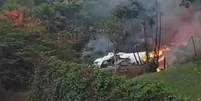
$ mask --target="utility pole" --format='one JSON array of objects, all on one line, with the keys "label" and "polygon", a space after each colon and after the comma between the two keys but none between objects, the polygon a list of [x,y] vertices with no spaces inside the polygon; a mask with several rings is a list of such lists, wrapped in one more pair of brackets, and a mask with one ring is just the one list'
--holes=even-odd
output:
[{"label": "utility pole", "polygon": [[[155,53],[159,53],[159,52],[161,45],[161,36],[162,38],[161,33],[162,33],[161,29],[161,25],[162,21],[161,23],[162,17],[162,15],[159,9],[158,0],[155,0],[156,6],[156,37],[155,42],[156,40],[155,47]],[[159,56],[158,54],[157,58],[157,62],[158,62]]]},{"label": "utility pole", "polygon": [[198,60],[196,59],[198,59],[198,55],[196,49],[194,38],[194,36],[191,37],[192,41],[194,50],[195,60],[193,60],[197,63],[198,69],[200,67],[199,64]]},{"label": "utility pole", "polygon": [[[158,66],[159,64],[159,57],[160,59],[159,54],[161,46],[161,42],[162,34],[161,36],[162,32],[161,27],[162,23],[161,25],[162,21],[162,15],[160,10],[158,9],[160,9],[159,6],[158,0],[155,0],[156,6],[156,37],[155,41],[156,39],[155,48],[155,53],[157,53],[156,62]],[[165,60],[166,62],[166,59]]]},{"label": "utility pole", "polygon": [[[161,36],[162,38],[161,33],[162,35],[161,26],[161,12],[159,10],[159,31],[158,35],[159,33],[158,38],[158,52],[159,54],[159,52],[161,45]],[[159,59],[159,55],[158,55],[158,59]]]},{"label": "utility pole", "polygon": [[155,53],[157,53],[157,49],[158,41],[158,4],[157,0],[155,0],[156,10],[156,30],[154,31],[156,31],[155,44]]}]

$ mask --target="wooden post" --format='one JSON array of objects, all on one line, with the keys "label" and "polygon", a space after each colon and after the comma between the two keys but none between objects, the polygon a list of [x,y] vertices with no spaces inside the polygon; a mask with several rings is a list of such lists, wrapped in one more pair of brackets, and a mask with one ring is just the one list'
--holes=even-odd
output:
[{"label": "wooden post", "polygon": [[155,44],[155,54],[157,52],[158,40],[158,4],[157,0],[155,0],[156,10],[156,31],[155,29],[156,33]]},{"label": "wooden post", "polygon": [[194,37],[192,37],[192,41],[194,50],[195,58],[196,58],[196,62],[199,68],[199,64],[197,60],[197,53],[194,40]]},{"label": "wooden post", "polygon": [[[159,31],[158,35],[159,33],[158,39],[159,37],[158,42],[159,40],[158,45],[158,54],[160,53],[159,52],[161,44],[161,33],[162,35],[161,30],[161,13],[159,11],[160,16],[159,14]],[[158,62],[159,58],[159,55],[158,55],[157,60]]]},{"label": "wooden post", "polygon": [[166,58],[164,56],[164,69],[166,69]]},{"label": "wooden post", "polygon": [[146,30],[146,21],[144,19],[143,23],[143,27],[145,39],[145,44],[146,56],[147,60],[146,58],[146,63],[149,64],[149,60],[148,51],[148,45],[147,38],[148,38]]},{"label": "wooden post", "polygon": [[[184,47],[186,47],[181,57],[180,58],[182,59],[186,51],[188,46],[189,46],[190,41],[191,41],[193,36],[191,36],[189,40],[188,39],[188,43],[187,46]],[[178,62],[181,63],[181,61]]]}]

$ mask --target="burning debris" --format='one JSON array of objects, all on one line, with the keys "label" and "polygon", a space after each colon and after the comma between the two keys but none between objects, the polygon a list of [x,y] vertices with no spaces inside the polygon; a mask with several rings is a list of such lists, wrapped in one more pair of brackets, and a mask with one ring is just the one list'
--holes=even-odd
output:
[{"label": "burning debris", "polygon": [[[164,45],[165,46],[161,46],[160,50],[156,51],[152,51],[148,53],[148,59],[150,60],[147,60],[146,52],[142,52],[136,53],[138,52],[132,53],[128,53],[120,52],[116,54],[117,62],[116,60],[117,69],[121,68],[121,66],[143,66],[147,64],[146,61],[151,62],[158,60],[158,64],[159,64],[156,70],[158,72],[159,72],[166,69],[166,68],[171,66],[172,65],[176,65],[173,63],[181,57],[182,56],[176,56],[169,58],[170,54],[174,52],[175,55],[175,47],[174,50],[170,48],[174,46],[174,43],[170,43],[172,44],[172,46],[168,46]],[[106,69],[115,69],[114,53],[112,52],[111,52],[107,55],[101,58],[99,58],[94,61],[94,65],[98,66],[99,68]],[[186,48],[179,48],[180,52],[178,53],[182,53],[183,52],[182,50]],[[179,47],[185,47],[187,46],[183,44]],[[134,56],[134,54],[137,58],[137,61],[136,58]],[[168,59],[170,61],[165,61]]]},{"label": "burning debris", "polygon": [[[158,62],[158,66],[157,71],[158,72],[165,69],[167,67],[172,67],[179,63],[178,61],[184,58],[181,58],[185,49],[188,45],[190,37],[195,35],[201,32],[201,28],[200,24],[201,14],[200,12],[200,16],[197,12],[197,6],[189,7],[189,9],[183,8],[179,6],[180,0],[163,0],[165,1],[160,0],[159,3],[158,12],[156,13],[162,13],[163,16],[159,18],[155,18],[160,20],[161,21],[156,21],[156,25],[153,26],[155,27],[149,27],[154,30],[150,30],[149,31],[147,26],[147,30],[144,30],[149,35],[143,40],[151,38],[156,41],[160,40],[159,42],[155,42],[152,46],[150,45],[152,49],[155,51],[148,52],[148,60],[146,54],[145,49],[139,50],[142,51],[143,55],[138,55],[136,50],[134,50],[135,54],[130,52],[133,51],[134,46],[140,46],[141,44],[130,45],[131,47],[125,47],[131,50],[127,53],[121,52],[117,53],[117,60],[115,65],[114,62],[114,55],[111,51],[108,55],[101,58],[95,60],[93,63],[101,68],[114,67],[116,64],[125,66],[126,64],[127,66],[134,65],[145,65],[147,64],[146,60],[147,61],[149,62],[154,61]],[[135,31],[135,29],[129,32],[136,34],[132,36],[140,37],[137,35],[139,34],[143,37],[144,37],[144,33],[141,25],[140,26],[140,31]],[[128,43],[132,42],[137,39],[130,36],[129,35]],[[188,51],[192,57],[193,51],[193,47],[191,47],[191,51]],[[126,23],[125,28],[131,28],[131,25],[127,24]],[[151,4],[146,1],[141,3],[144,3],[144,5],[148,5]],[[155,33],[159,35],[155,38]],[[152,48],[154,47],[158,47],[156,49]],[[159,29],[155,31],[152,31],[155,30],[155,29]],[[150,44],[150,42],[146,43]]]},{"label": "burning debris", "polygon": [[[117,60],[116,64],[122,66],[140,65],[145,65],[147,60],[146,52],[132,53],[126,53],[120,52],[116,54],[117,58]],[[100,68],[105,68],[110,67],[115,65],[114,60],[114,53],[110,52],[109,54],[108,52],[108,55],[101,58],[99,58],[94,61],[94,65],[98,66]],[[165,52],[170,50],[169,47],[165,46],[163,46],[159,52],[160,53],[158,53],[154,51],[150,52],[148,58],[149,56],[149,61],[153,61],[156,57],[160,58],[158,59],[159,61],[157,62],[163,62],[165,57],[164,51]],[[158,65],[160,66],[156,69],[158,69],[162,70],[166,68],[165,67],[161,65]]]},{"label": "burning debris", "polygon": [[154,61],[154,59],[157,59],[159,64],[158,69],[157,67],[157,72],[158,72],[165,69],[167,64],[166,65],[165,54],[166,53],[170,51],[170,48],[167,46],[162,46],[160,50],[158,50],[158,52],[153,51],[148,54],[149,56],[149,61]]}]

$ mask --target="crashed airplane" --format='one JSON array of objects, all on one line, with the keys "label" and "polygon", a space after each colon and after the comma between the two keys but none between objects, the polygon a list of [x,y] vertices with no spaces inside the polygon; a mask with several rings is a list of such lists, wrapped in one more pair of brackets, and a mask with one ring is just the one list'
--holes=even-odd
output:
[{"label": "crashed airplane", "polygon": [[[125,61],[130,63],[131,64],[138,64],[142,65],[146,60],[146,52],[130,53],[119,52],[115,55],[119,57],[120,58],[116,61],[118,62],[118,60],[125,60]],[[98,66],[100,68],[108,68],[106,67],[114,65],[114,54],[113,52],[109,52],[106,56],[99,58],[94,61],[94,65]]]}]

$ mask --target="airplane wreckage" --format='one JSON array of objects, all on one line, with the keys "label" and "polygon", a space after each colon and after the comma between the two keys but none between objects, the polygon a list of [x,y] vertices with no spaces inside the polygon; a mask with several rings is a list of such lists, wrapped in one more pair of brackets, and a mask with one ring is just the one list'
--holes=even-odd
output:
[{"label": "airplane wreckage", "polygon": [[[93,64],[99,68],[103,69],[104,70],[108,70],[115,69],[115,65],[119,67],[116,67],[117,69],[122,67],[133,67],[137,66],[135,67],[145,66],[146,64],[147,59],[146,52],[142,51],[143,52],[140,52],[136,53],[138,52],[130,53],[120,52],[116,53],[116,58],[114,58],[114,54],[113,52],[109,52],[107,55],[102,57],[95,60]],[[164,52],[165,54],[165,52],[170,50],[169,47],[165,46],[163,47],[156,53],[153,51],[148,53],[149,60],[153,59],[158,56],[159,67],[157,69],[158,72],[165,69],[166,65],[165,58]],[[116,59],[116,63],[115,61]]]},{"label": "airplane wreckage", "polygon": [[[133,53],[129,53],[119,52],[115,55],[117,56],[117,60],[116,64],[118,64],[124,62],[125,65],[135,65],[133,64],[137,65],[138,64],[143,65],[146,60],[146,52]],[[106,68],[110,66],[114,66],[114,54],[115,53],[111,52],[109,53],[105,56],[97,59],[94,61],[94,65],[98,66],[100,68]]]}]

